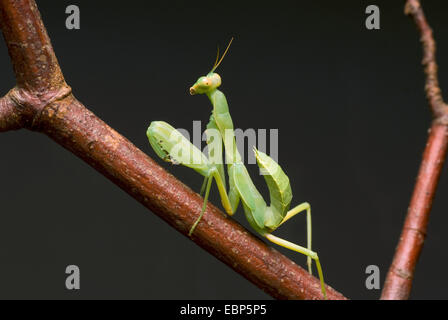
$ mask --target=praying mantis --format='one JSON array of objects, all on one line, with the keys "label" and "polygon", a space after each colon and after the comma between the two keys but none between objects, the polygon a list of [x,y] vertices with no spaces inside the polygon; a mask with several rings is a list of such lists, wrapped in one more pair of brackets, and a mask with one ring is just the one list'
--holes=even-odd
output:
[{"label": "praying mantis", "polygon": [[[222,81],[220,76],[214,72],[223,60],[232,42],[233,37],[220,59],[219,51],[211,71],[206,75],[199,78],[190,89],[190,95],[204,94],[208,97],[213,107],[212,113],[206,131],[208,150],[208,157],[194,145],[177,130],[164,121],[152,121],[147,130],[147,136],[153,149],[161,159],[176,164],[180,164],[193,169],[205,177],[200,192],[204,197],[201,213],[189,231],[190,237],[205,213],[208,199],[213,180],[216,182],[223,207],[229,215],[234,215],[241,200],[246,218],[253,229],[268,240],[278,245],[303,254],[307,256],[308,271],[312,275],[312,260],[315,261],[319,276],[323,295],[326,299],[326,294],[322,269],[318,255],[311,248],[312,239],[311,212],[310,204],[305,202],[289,210],[292,197],[292,192],[289,179],[280,166],[268,155],[254,148],[256,160],[267,184],[270,196],[270,205],[268,206],[254,184],[239,154],[235,140],[233,121],[230,115],[225,95],[218,89]],[[307,248],[303,247],[273,235],[273,231],[294,216],[306,211],[307,227]],[[225,172],[223,163],[222,144],[224,148],[229,184],[229,189],[227,193]]]}]

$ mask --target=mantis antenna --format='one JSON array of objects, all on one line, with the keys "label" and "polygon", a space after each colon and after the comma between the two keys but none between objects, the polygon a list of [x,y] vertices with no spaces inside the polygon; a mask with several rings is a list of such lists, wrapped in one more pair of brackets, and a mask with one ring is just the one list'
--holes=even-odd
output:
[{"label": "mantis antenna", "polygon": [[[219,62],[215,63],[215,64],[210,73],[214,72],[221,63],[226,55],[234,38],[232,37],[226,49],[220,59]],[[218,61],[219,55],[219,46],[218,48],[218,55],[216,61]]]},{"label": "mantis antenna", "polygon": [[212,72],[211,70],[212,73],[214,69],[215,71],[215,66],[217,65],[219,58],[219,44],[217,47],[217,54],[216,59],[212,68]]}]

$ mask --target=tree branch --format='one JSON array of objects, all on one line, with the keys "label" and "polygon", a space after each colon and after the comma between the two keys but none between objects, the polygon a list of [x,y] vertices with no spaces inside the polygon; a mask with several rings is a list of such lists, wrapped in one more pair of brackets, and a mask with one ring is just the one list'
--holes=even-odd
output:
[{"label": "tree branch", "polygon": [[17,81],[17,86],[26,90],[32,92],[38,96],[41,94],[48,94],[48,91],[52,92],[63,86],[65,82],[54,52],[47,33],[36,5],[35,1],[25,1],[19,0],[15,1],[5,0],[0,0],[0,19],[2,32],[8,48]]},{"label": "tree branch", "polygon": [[[203,201],[201,197],[164,170],[131,143],[85,108],[72,94],[70,88],[66,85],[38,11],[34,1],[30,0],[0,0],[0,22],[12,61],[17,80],[17,87],[11,91],[9,97],[2,101],[0,111],[4,118],[0,123],[5,128],[12,127],[17,129],[18,125],[6,125],[9,123],[20,123],[26,128],[44,133],[65,148],[69,150],[92,166],[173,227],[186,236],[200,212]],[[190,239],[275,298],[284,299],[322,299],[319,281],[287,258],[251,234],[235,221],[229,218],[213,205],[209,203],[206,213]],[[346,299],[343,295],[327,286],[327,295],[329,299]],[[14,117],[19,114],[24,120],[15,122]]]},{"label": "tree branch", "polygon": [[0,99],[0,132],[12,130],[17,130],[23,128],[22,118],[20,114],[15,107],[15,104],[10,95],[8,94]]},{"label": "tree branch", "polygon": [[435,55],[436,47],[432,32],[418,0],[407,0],[404,12],[413,18],[421,35],[421,40],[423,48],[423,58],[422,62],[426,76],[426,82],[425,87],[427,99],[434,118],[423,157],[413,194],[397,248],[383,288],[381,299],[407,299],[410,294],[415,267],[423,246],[433,200],[447,151],[448,139],[448,108],[443,100],[438,81],[436,59]]}]

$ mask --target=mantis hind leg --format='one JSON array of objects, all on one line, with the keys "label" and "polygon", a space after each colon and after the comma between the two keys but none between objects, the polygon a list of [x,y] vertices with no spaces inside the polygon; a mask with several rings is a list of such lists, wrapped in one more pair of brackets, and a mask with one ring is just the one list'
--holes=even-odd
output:
[{"label": "mantis hind leg", "polygon": [[280,238],[268,233],[264,235],[268,240],[278,245],[294,251],[305,255],[314,260],[316,264],[321,285],[321,289],[325,299],[326,299],[326,292],[323,274],[321,265],[317,253],[310,250],[306,248]]},{"label": "mantis hind leg", "polygon": [[[305,203],[300,204],[292,209],[288,211],[288,212],[280,224],[281,225],[282,224],[294,216],[306,210],[307,218],[307,248],[310,252],[312,249],[312,232],[311,211],[311,207],[309,203],[305,202]],[[311,275],[312,273],[312,258],[309,256],[307,256],[307,260],[308,270]]]},{"label": "mantis hind leg", "polygon": [[191,236],[195,229],[198,224],[202,218],[205,212],[207,204],[210,191],[212,182],[213,180],[213,175],[210,175],[206,180],[207,182],[206,187],[204,200],[202,208],[200,215],[191,228],[189,232],[189,236]]}]

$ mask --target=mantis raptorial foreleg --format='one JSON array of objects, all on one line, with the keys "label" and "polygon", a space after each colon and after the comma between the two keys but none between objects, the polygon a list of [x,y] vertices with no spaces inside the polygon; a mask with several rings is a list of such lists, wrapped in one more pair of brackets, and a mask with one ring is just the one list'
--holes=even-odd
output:
[{"label": "mantis raptorial foreleg", "polygon": [[[312,227],[311,212],[311,208],[309,203],[306,202],[301,204],[288,211],[286,215],[282,221],[279,226],[290,219],[291,218],[300,213],[306,210],[307,230],[307,249],[311,251],[312,249]],[[307,260],[308,270],[311,275],[312,273],[312,260],[310,256],[307,256]]]},{"label": "mantis raptorial foreleg", "polygon": [[278,245],[283,247],[297,252],[303,254],[312,259],[315,260],[318,273],[320,280],[322,292],[324,293],[324,297],[326,297],[325,285],[323,275],[322,268],[317,253],[307,249],[307,248],[298,245],[268,233],[269,234],[265,234],[265,237],[270,241]]},{"label": "mantis raptorial foreleg", "polygon": [[229,200],[226,190],[222,160],[222,141],[218,133],[218,137],[215,137],[213,142],[208,138],[209,150],[209,157],[212,153],[214,157],[209,158],[204,154],[177,130],[167,123],[162,121],[153,121],[146,132],[150,143],[153,148],[160,157],[166,161],[190,167],[205,177],[204,183],[201,189],[201,193],[205,192],[206,196],[199,217],[190,230],[190,236],[202,217],[205,211],[212,182],[214,178],[221,196],[222,203],[226,211],[230,214],[235,212],[239,199],[230,198],[234,201]]},{"label": "mantis raptorial foreleg", "polygon": [[[229,192],[226,191],[226,184],[223,161],[223,152],[222,148],[224,139],[217,125],[213,115],[212,115],[207,126],[206,134],[207,138],[209,160],[216,168],[215,178],[222,202],[226,211],[229,215],[233,215],[237,208],[240,200],[239,194],[235,187],[232,179],[229,179]],[[229,167],[233,166],[229,163]],[[201,195],[203,193],[201,188]]]},{"label": "mantis raptorial foreleg", "polygon": [[[216,133],[217,127],[212,115],[208,124],[207,125],[207,129],[205,133],[207,137],[206,141],[208,145],[208,152],[209,160],[216,160],[213,162],[218,170],[225,188],[225,179],[223,167],[222,162],[222,143],[215,141],[219,144],[217,149],[211,148],[213,140],[217,138],[221,140],[220,136],[216,137],[216,135],[210,133]],[[200,195],[203,196],[207,185],[208,177],[205,177],[202,185],[200,191]]]},{"label": "mantis raptorial foreleg", "polygon": [[[210,171],[209,176],[205,177],[206,186],[205,189],[204,203],[200,214],[198,218],[190,229],[189,233],[190,237],[194,230],[202,218],[205,211],[212,183],[211,183],[214,178],[218,188],[223,206],[228,214],[231,215],[235,212],[239,202],[239,198],[231,197],[229,198],[222,178],[217,169],[215,165],[210,165],[211,167]],[[201,189],[201,193],[203,192]]]}]

